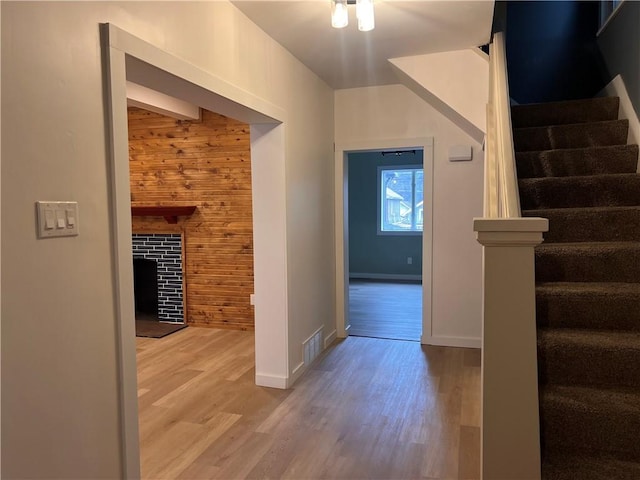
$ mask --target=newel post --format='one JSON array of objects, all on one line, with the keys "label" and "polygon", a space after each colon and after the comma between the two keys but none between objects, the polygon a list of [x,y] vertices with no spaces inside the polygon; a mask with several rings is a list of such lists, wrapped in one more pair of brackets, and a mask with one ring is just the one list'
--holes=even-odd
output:
[{"label": "newel post", "polygon": [[483,328],[482,351],[482,453],[482,476],[484,480],[540,479],[541,475],[535,306],[535,276],[534,247],[543,241],[542,232],[548,231],[548,220],[541,218],[512,218],[494,219],[476,218],[474,223],[477,239],[483,246]]}]

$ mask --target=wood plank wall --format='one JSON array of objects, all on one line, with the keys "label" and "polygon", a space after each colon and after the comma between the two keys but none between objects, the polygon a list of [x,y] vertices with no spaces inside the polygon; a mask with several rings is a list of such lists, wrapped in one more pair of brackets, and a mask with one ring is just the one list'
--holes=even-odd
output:
[{"label": "wood plank wall", "polygon": [[170,225],[161,217],[133,217],[133,231],[137,233],[164,233],[183,232],[185,241],[186,319],[189,324],[201,326],[222,327],[250,330],[254,325],[254,313],[248,297],[253,291],[253,246],[250,141],[249,125],[203,110],[201,121],[181,121],[137,108],[128,108],[131,196],[132,205],[197,205],[197,210],[190,218],[180,217],[177,225]]}]

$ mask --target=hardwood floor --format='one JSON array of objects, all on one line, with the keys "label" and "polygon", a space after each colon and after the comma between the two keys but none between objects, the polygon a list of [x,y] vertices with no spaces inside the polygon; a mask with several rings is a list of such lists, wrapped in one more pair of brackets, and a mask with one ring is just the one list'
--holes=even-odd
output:
[{"label": "hardwood floor", "polygon": [[142,477],[146,479],[221,479],[266,478],[317,479],[323,478],[436,479],[479,479],[480,354],[478,350],[422,346],[418,343],[351,337],[328,348],[291,390],[285,391],[254,386],[253,333],[191,327],[161,339],[137,338]]},{"label": "hardwood floor", "polygon": [[350,335],[401,340],[419,341],[422,333],[422,285],[417,283],[408,283],[356,280],[351,279],[349,283],[349,305]]}]

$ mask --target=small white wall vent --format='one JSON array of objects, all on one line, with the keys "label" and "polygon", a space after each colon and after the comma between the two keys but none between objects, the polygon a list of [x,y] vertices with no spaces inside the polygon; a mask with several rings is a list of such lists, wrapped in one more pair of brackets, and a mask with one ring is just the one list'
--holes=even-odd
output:
[{"label": "small white wall vent", "polygon": [[304,363],[307,367],[315,360],[322,350],[323,327],[321,327],[305,341],[304,340],[303,347],[303,351]]},{"label": "small white wall vent", "polygon": [[471,145],[458,145],[449,147],[449,162],[466,161],[471,161],[473,153]]}]

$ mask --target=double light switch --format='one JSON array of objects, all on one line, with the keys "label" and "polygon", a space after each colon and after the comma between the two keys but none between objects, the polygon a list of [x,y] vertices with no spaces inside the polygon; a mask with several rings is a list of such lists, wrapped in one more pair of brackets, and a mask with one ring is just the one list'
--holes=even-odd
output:
[{"label": "double light switch", "polygon": [[78,235],[78,206],[77,202],[52,202],[38,201],[36,204],[37,208],[38,228],[38,238],[43,238],[65,236],[74,236]]}]

